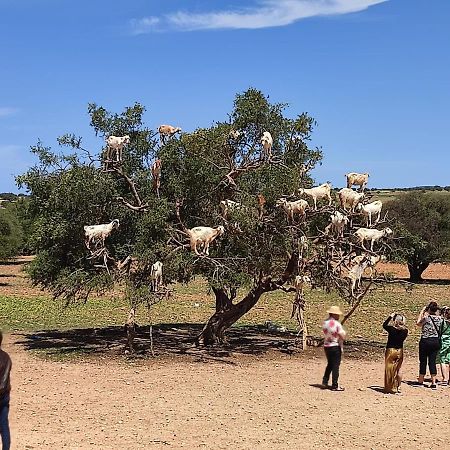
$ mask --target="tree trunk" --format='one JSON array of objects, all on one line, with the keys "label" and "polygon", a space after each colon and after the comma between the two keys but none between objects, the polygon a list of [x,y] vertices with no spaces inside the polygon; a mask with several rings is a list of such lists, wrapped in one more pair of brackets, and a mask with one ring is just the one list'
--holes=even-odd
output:
[{"label": "tree trunk", "polygon": [[256,286],[237,304],[233,304],[231,300],[223,289],[213,289],[216,296],[216,311],[206,324],[199,338],[203,340],[204,345],[222,344],[225,340],[224,335],[225,331],[250,310],[259,300],[261,296],[268,289],[261,283]]},{"label": "tree trunk", "polygon": [[408,262],[408,268],[410,275],[409,281],[413,283],[420,283],[423,281],[422,277],[422,273],[424,272],[429,265],[429,263],[427,262],[416,261],[412,262]]},{"label": "tree trunk", "polygon": [[289,254],[289,258],[285,271],[278,280],[274,282],[269,278],[263,279],[261,278],[257,285],[253,287],[241,301],[235,304],[233,303],[236,293],[236,289],[230,289],[229,296],[224,288],[213,288],[216,298],[216,311],[206,324],[200,335],[196,340],[197,344],[202,340],[204,345],[209,345],[220,344],[224,342],[224,334],[227,329],[254,307],[259,300],[262,294],[279,289],[292,276],[298,265],[298,253]]},{"label": "tree trunk", "polygon": [[135,319],[136,313],[136,309],[133,305],[129,311],[128,317],[126,323],[125,322],[125,327],[127,335],[127,344],[128,350],[130,353],[134,353],[134,339],[136,335],[136,324]]}]

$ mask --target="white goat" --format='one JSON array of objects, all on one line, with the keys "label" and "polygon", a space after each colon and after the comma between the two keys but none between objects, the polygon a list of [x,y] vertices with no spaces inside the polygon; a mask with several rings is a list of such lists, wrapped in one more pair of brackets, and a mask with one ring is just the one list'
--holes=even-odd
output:
[{"label": "white goat", "polygon": [[273,139],[270,133],[270,132],[265,131],[262,136],[261,141],[264,151],[264,156],[265,158],[270,160],[272,156],[272,153]]},{"label": "white goat", "polygon": [[311,281],[310,277],[306,275],[297,275],[294,280],[294,287],[296,291],[296,298],[303,296],[304,292],[304,287],[306,283],[310,283]]},{"label": "white goat", "polygon": [[300,219],[304,219],[306,215],[306,208],[309,206],[307,201],[302,199],[295,201],[288,201],[284,198],[280,198],[276,203],[278,207],[279,206],[283,207],[287,215],[289,221],[294,222],[294,214],[298,214],[300,217]]},{"label": "white goat", "polygon": [[362,276],[366,268],[370,266],[371,262],[369,255],[360,255],[355,257],[351,261],[351,267],[346,277],[351,280],[351,295],[354,296],[355,289],[359,288]]},{"label": "white goat", "polygon": [[338,195],[341,207],[346,211],[349,210],[353,213],[358,204],[362,201],[364,197],[364,193],[359,193],[349,188],[342,188],[338,193]]},{"label": "white goat", "polygon": [[236,141],[240,138],[241,134],[241,132],[237,130],[233,129],[231,129],[228,136],[231,140]]},{"label": "white goat", "polygon": [[328,206],[330,206],[332,201],[331,196],[331,188],[332,188],[330,183],[325,183],[319,186],[307,189],[302,188],[298,191],[300,195],[304,194],[312,198],[314,203],[314,209],[317,210],[317,199],[327,198],[329,203],[328,202]]},{"label": "white goat", "polygon": [[344,233],[345,226],[348,224],[349,220],[347,216],[338,211],[336,211],[330,216],[331,222],[325,229],[326,235],[330,232],[337,237],[343,237]]},{"label": "white goat", "polygon": [[120,220],[116,219],[109,223],[110,224],[90,225],[84,226],[85,236],[85,243],[88,249],[90,249],[90,244],[94,243],[96,247],[100,242],[104,247],[105,239],[111,234],[112,230],[119,227],[119,221]]},{"label": "white goat", "polygon": [[363,249],[368,250],[364,245],[364,241],[370,241],[371,245],[370,246],[370,250],[373,251],[374,242],[377,242],[384,237],[391,235],[394,232],[388,227],[382,230],[363,228],[359,228],[355,233],[356,238],[357,236],[357,241],[362,245]]},{"label": "white goat", "polygon": [[219,205],[221,210],[222,217],[226,220],[228,219],[229,213],[241,208],[242,207],[241,203],[226,199],[227,200],[222,200]]},{"label": "white goat", "polygon": [[351,287],[352,297],[354,294],[354,290],[360,286],[361,279],[363,274],[366,269],[370,269],[370,278],[373,278],[374,270],[376,265],[381,261],[387,260],[384,255],[372,255],[366,254],[364,255],[355,256],[351,261],[351,267],[347,276],[351,281]]},{"label": "white goat", "polygon": [[175,127],[170,125],[160,125],[158,129],[158,131],[160,135],[161,140],[163,141],[167,138],[171,137],[177,133],[182,131],[183,130],[179,127]]},{"label": "white goat", "polygon": [[377,201],[372,202],[365,205],[359,203],[357,208],[366,218],[367,224],[370,228],[372,225],[372,216],[378,215],[375,221],[375,225],[377,224],[380,219],[381,212],[383,204],[381,201],[377,200]]},{"label": "white goat", "polygon": [[106,140],[107,145],[106,160],[111,161],[116,160],[116,162],[121,162],[123,158],[123,149],[126,145],[130,143],[130,138],[129,134],[124,136],[109,136]]},{"label": "white goat", "polygon": [[363,192],[368,182],[369,174],[367,173],[358,173],[352,172],[345,175],[347,180],[347,188],[351,188],[353,185],[357,185],[360,187],[360,191]]},{"label": "white goat", "polygon": [[151,279],[151,290],[154,292],[158,292],[160,287],[163,285],[163,265],[161,261],[156,261],[151,267],[151,271],[150,275]]},{"label": "white goat", "polygon": [[198,246],[202,246],[205,255],[209,255],[209,247],[210,243],[214,241],[217,237],[223,235],[225,231],[224,227],[220,225],[215,228],[201,226],[190,229],[185,230],[188,235],[189,235],[190,241],[191,250],[195,252],[196,255],[200,256],[202,255],[198,250]]}]

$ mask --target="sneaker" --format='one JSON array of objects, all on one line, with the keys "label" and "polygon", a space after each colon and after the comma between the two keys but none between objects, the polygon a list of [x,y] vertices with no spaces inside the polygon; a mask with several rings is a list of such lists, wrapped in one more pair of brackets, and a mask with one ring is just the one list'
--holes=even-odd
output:
[{"label": "sneaker", "polygon": [[424,385],[424,383],[416,382],[411,385],[414,387],[423,387]]},{"label": "sneaker", "polygon": [[334,386],[330,389],[333,391],[341,392],[345,390],[345,388],[338,386]]},{"label": "sneaker", "polygon": [[437,390],[437,385],[435,384],[431,384],[430,387],[431,389],[436,390]]},{"label": "sneaker", "polygon": [[326,383],[322,382],[321,387],[323,389],[329,389],[329,387],[330,387],[328,383]]}]

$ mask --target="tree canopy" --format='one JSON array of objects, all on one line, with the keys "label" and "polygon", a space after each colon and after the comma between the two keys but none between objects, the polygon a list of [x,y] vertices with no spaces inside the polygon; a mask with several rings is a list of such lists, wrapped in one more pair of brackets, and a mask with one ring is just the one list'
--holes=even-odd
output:
[{"label": "tree canopy", "polygon": [[[127,108],[120,114],[111,113],[96,104],[90,104],[88,110],[94,132],[103,142],[99,151],[84,148],[82,138],[71,134],[60,137],[57,142],[67,150],[56,153],[41,143],[31,148],[39,160],[37,165],[18,178],[19,184],[31,193],[26,212],[34,221],[32,240],[38,254],[29,269],[33,281],[70,301],[78,299],[86,300],[90,293],[112,289],[116,282],[125,282],[131,305],[129,320],[132,324],[134,311],[138,303],[158,301],[159,297],[148,287],[152,264],[158,260],[163,262],[165,284],[190,281],[193,277],[202,276],[207,280],[216,297],[216,311],[206,325],[200,338],[206,343],[222,342],[226,329],[254,306],[265,292],[284,288],[284,284],[303,271],[314,271],[315,284],[329,287],[337,282],[342,261],[332,266],[327,258],[336,258],[335,243],[317,230],[324,229],[334,208],[311,212],[308,221],[289,223],[284,212],[277,204],[278,198],[298,198],[299,188],[312,186],[310,172],[322,159],[322,151],[309,145],[315,122],[306,112],[290,119],[285,114],[287,104],[271,103],[259,90],[250,89],[236,97],[228,120],[163,140],[143,123],[144,107],[139,103]],[[190,229],[199,226],[214,227],[222,225],[226,231],[211,244],[210,255],[199,256],[190,250],[187,235]],[[108,223],[115,219],[121,224],[107,238],[105,248],[89,252],[84,242],[83,226]],[[131,137],[120,162],[106,161],[104,141],[110,135]],[[274,140],[270,155],[263,150],[261,135],[268,130]],[[239,207],[231,209],[226,217],[220,212],[220,201],[233,200]],[[155,176],[151,171],[157,161],[161,164],[160,189],[155,189]],[[350,255],[354,249],[347,241],[339,249],[341,261],[344,250]],[[124,271],[125,261],[134,261],[134,267]],[[311,254],[311,246],[315,248],[314,257],[307,261],[306,254]],[[247,292],[239,300],[237,292]]]},{"label": "tree canopy", "polygon": [[447,193],[421,192],[409,192],[401,195],[388,205],[390,212],[397,221],[397,231],[402,238],[400,242],[399,254],[402,259],[406,260],[410,274],[410,280],[414,282],[420,282],[424,271],[433,261],[446,260],[450,259],[450,197]]}]

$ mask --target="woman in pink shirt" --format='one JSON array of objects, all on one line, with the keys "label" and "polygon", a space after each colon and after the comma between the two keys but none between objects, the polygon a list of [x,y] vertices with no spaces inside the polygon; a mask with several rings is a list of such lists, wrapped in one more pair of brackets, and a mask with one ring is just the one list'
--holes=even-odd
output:
[{"label": "woman in pink shirt", "polygon": [[329,316],[325,321],[323,325],[324,341],[324,348],[328,363],[323,377],[322,384],[323,388],[328,388],[328,386],[330,375],[332,375],[332,382],[331,389],[334,391],[342,391],[345,389],[338,386],[339,370],[341,361],[343,344],[346,334],[339,320],[342,313],[338,306],[333,306],[328,309]]}]

